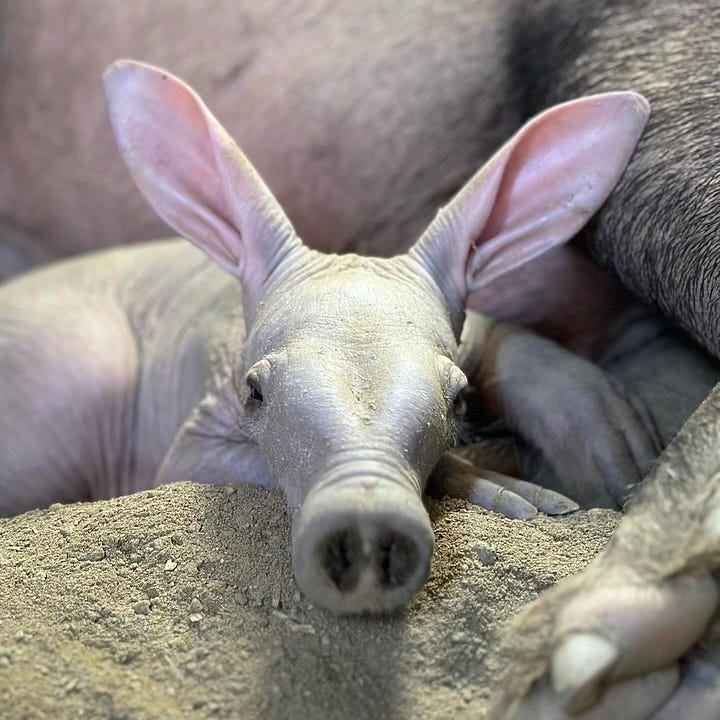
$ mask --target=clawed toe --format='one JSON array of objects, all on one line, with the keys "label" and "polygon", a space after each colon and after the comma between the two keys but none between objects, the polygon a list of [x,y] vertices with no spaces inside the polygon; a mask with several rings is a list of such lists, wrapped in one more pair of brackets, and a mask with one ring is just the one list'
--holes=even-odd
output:
[{"label": "clawed toe", "polygon": [[451,452],[445,454],[434,470],[428,485],[428,493],[437,497],[448,496],[461,498],[486,509],[494,511],[513,519],[531,519],[537,515],[538,511],[553,515],[565,514],[579,509],[577,503],[561,494],[498,472],[482,469],[455,453]]}]

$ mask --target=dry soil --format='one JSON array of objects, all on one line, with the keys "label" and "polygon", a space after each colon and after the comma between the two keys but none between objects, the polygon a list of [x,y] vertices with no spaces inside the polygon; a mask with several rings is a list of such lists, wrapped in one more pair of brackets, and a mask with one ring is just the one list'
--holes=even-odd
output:
[{"label": "dry soil", "polygon": [[0,717],[14,720],[82,718],[117,720],[229,718],[275,720],[474,719],[484,716],[493,669],[493,651],[506,621],[524,604],[561,577],[579,570],[602,549],[618,520],[617,513],[597,510],[577,513],[563,519],[539,518],[530,522],[509,520],[453,499],[430,503],[437,543],[430,581],[406,610],[393,616],[338,618],[309,604],[295,587],[289,559],[289,520],[281,498],[254,487],[222,487],[183,483],[98,503],[59,506],[0,521],[0,565],[2,577],[0,604]]}]

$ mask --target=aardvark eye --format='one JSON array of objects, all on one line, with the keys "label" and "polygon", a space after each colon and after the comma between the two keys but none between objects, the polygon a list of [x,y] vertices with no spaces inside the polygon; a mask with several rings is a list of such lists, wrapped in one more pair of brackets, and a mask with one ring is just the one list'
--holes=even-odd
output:
[{"label": "aardvark eye", "polygon": [[246,381],[249,391],[246,403],[246,407],[250,409],[258,407],[263,403],[264,399],[260,383],[258,377],[252,373],[247,376]]}]

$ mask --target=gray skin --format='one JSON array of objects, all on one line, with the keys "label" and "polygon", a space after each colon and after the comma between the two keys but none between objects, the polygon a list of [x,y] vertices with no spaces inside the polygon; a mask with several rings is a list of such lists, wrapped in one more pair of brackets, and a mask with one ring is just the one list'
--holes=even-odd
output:
[{"label": "gray skin", "polygon": [[[582,99],[550,109],[523,127],[481,168],[406,254],[389,259],[321,254],[303,245],[272,194],[198,97],[186,85],[159,69],[121,62],[107,74],[106,87],[112,121],[122,154],[141,190],[159,213],[214,260],[215,264],[181,241],[118,250],[63,263],[21,277],[0,288],[0,398],[1,510],[7,514],[53,501],[112,495],[179,479],[252,482],[283,490],[293,515],[293,564],[299,585],[311,599],[336,612],[391,610],[404,602],[422,585],[429,569],[433,535],[420,496],[431,473],[437,490],[449,489],[517,517],[576,509],[566,498],[499,473],[487,474],[447,452],[459,431],[459,397],[468,382],[457,362],[474,354],[458,350],[468,292],[569,239],[604,200],[622,172],[644,126],[649,108],[639,95],[616,93]],[[654,444],[629,404],[622,406],[623,441],[642,457],[654,456]],[[526,333],[508,329],[494,341],[498,348]],[[466,343],[471,349],[480,336],[471,323]]]},{"label": "gray skin", "polygon": [[[0,423],[3,453],[2,512],[8,513],[57,501],[110,497],[186,477],[215,483],[251,481],[277,491],[279,478],[295,520],[294,564],[300,585],[311,598],[337,612],[390,609],[406,600],[426,579],[433,534],[419,494],[439,452],[449,447],[458,428],[452,403],[467,381],[450,359],[457,348],[448,312],[436,290],[408,260],[383,263],[349,256],[340,259],[303,250],[291,269],[279,265],[273,276],[272,301],[258,310],[245,339],[242,291],[237,281],[188,244],[169,240],[62,263],[5,286],[2,295],[2,375],[12,383],[25,382],[21,390],[4,387],[2,398],[8,409]],[[361,562],[344,569],[342,556],[377,533],[377,547],[368,552],[380,587],[356,587]],[[407,423],[396,423],[397,404],[410,387],[428,388],[414,399]],[[254,402],[246,376],[263,385],[264,403]],[[322,564],[310,579],[305,566],[318,556]],[[42,412],[27,413],[28,404],[42,396]],[[406,345],[421,346],[412,358],[402,350]],[[304,548],[325,542],[328,549]],[[72,324],[61,320],[69,312]]]},{"label": "gray skin", "polygon": [[[499,683],[492,717],[539,718],[595,718],[715,720],[720,704],[717,622],[709,634],[706,629],[718,606],[720,479],[718,468],[720,387],[714,389],[659,460],[633,499],[609,547],[585,572],[562,582],[527,609],[513,624],[505,650],[508,663]],[[526,4],[514,36],[516,75],[521,79],[527,111],[582,93],[625,84],[641,91],[652,101],[653,111],[647,131],[615,193],[580,238],[589,251],[638,295],[675,319],[717,357],[720,352],[717,239],[720,199],[716,177],[720,156],[715,140],[719,100],[720,14],[716,3],[616,2],[579,3],[573,0],[543,0]],[[644,398],[664,387],[676,402],[678,389],[706,373],[696,361],[685,367],[682,342],[667,330],[658,337],[663,352],[655,357],[648,345],[639,356],[616,360],[615,367]],[[706,639],[688,653],[689,648],[702,636]]]},{"label": "gray skin", "polygon": [[682,428],[631,500],[625,516],[605,551],[583,572],[557,584],[515,617],[502,649],[503,663],[490,716],[500,718],[576,718],[592,720],[610,717],[662,720],[710,720],[717,717],[720,698],[720,663],[718,659],[718,624],[708,633],[708,624],[715,615],[720,597],[716,571],[720,560],[720,471],[717,446],[720,411],[719,385]]}]

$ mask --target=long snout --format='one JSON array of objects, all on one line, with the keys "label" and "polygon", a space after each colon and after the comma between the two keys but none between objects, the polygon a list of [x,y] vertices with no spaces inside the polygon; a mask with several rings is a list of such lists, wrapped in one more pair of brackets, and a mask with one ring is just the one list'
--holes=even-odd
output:
[{"label": "long snout", "polygon": [[402,483],[360,476],[323,486],[318,490],[309,494],[293,524],[293,566],[299,587],[311,601],[335,613],[387,612],[406,604],[422,586],[428,577],[434,542],[429,518],[418,493]]}]

